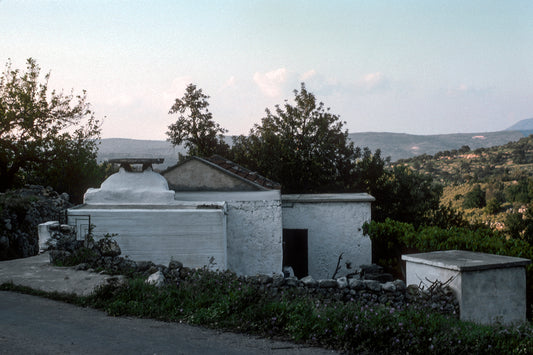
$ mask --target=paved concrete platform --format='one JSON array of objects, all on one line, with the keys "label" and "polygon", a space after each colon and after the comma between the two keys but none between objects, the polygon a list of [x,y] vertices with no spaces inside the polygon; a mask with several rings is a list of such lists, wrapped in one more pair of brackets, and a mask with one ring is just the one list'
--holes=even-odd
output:
[{"label": "paved concrete platform", "polygon": [[80,296],[86,296],[92,293],[99,286],[107,283],[119,277],[107,275],[92,272],[77,270],[71,267],[57,267],[50,264],[49,259],[49,253],[44,253],[33,257],[4,261],[0,261],[0,284],[10,282],[16,285],[25,286],[37,290],[49,292],[73,293]]}]

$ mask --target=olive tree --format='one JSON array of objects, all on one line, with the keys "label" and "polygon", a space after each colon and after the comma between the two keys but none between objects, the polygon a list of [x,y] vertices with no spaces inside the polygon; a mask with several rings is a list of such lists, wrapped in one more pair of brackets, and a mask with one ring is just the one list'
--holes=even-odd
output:
[{"label": "olive tree", "polygon": [[176,99],[168,114],[178,114],[176,122],[170,125],[167,132],[168,140],[175,146],[184,143],[188,155],[207,156],[215,154],[220,154],[224,155],[228,152],[229,146],[223,141],[223,134],[228,131],[213,120],[212,114],[208,109],[209,104],[208,102],[209,96],[205,95],[202,90],[192,83],[187,86],[184,96]]},{"label": "olive tree", "polygon": [[[97,167],[96,159],[101,123],[95,117],[86,98],[86,92],[75,96],[72,91],[68,94],[48,89],[49,73],[40,78],[40,68],[34,59],[29,58],[26,63],[26,71],[12,68],[12,64],[9,60],[0,78],[0,192],[28,183],[43,183],[55,188],[59,185],[71,187],[62,190],[72,194],[79,194],[84,181],[87,185]],[[68,176],[75,176],[67,183]]]}]

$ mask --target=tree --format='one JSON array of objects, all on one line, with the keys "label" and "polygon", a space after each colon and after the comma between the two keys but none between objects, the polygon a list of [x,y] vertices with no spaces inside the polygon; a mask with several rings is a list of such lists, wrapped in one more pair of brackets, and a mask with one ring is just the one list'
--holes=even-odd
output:
[{"label": "tree", "polygon": [[171,108],[168,114],[179,114],[177,121],[168,127],[168,139],[174,146],[179,145],[185,142],[185,147],[188,155],[193,155],[206,157],[215,154],[226,155],[229,151],[229,146],[223,141],[223,134],[228,132],[212,119],[212,114],[208,109],[209,104],[207,100],[209,97],[191,83],[187,87],[184,95],[181,99],[177,98]]},{"label": "tree", "polygon": [[479,184],[476,184],[473,188],[472,190],[465,194],[465,197],[463,203],[463,207],[468,209],[471,208],[482,208],[486,206],[486,195],[484,190],[482,190]]},{"label": "tree", "polygon": [[[84,163],[96,164],[96,156],[100,134],[100,121],[96,119],[86,99],[85,90],[81,95],[67,94],[53,90],[49,93],[48,88],[49,72],[40,83],[40,68],[34,59],[28,58],[25,72],[12,68],[10,60],[6,65],[6,69],[0,78],[0,191],[25,184],[39,181],[57,187],[47,182],[53,168],[63,164],[69,173],[77,172],[77,179],[70,182],[76,184],[82,178],[92,179],[90,170],[86,172]],[[63,191],[71,193],[80,186],[77,185]],[[55,174],[62,174],[56,170]]]},{"label": "tree", "polygon": [[347,130],[343,130],[343,123],[337,115],[329,113],[329,108],[325,108],[323,102],[318,102],[313,94],[307,91],[303,82],[299,91],[295,90],[294,104],[290,104],[286,99],[284,106],[276,105],[274,111],[266,110],[266,115],[260,125],[256,124],[247,137],[241,136],[234,139],[233,151],[233,159],[237,162],[260,172],[270,178],[281,183],[283,191],[288,193],[332,192],[345,190],[351,183],[353,163],[360,153],[354,147],[353,143],[349,142]]},{"label": "tree", "polygon": [[403,222],[411,223],[417,227],[424,224],[428,225],[432,225],[432,216],[446,212],[447,211],[439,211],[439,201],[442,194],[442,186],[434,183],[431,176],[418,173],[405,166],[397,166],[384,172],[384,176],[379,179],[373,184],[368,192],[375,197],[377,201],[373,204],[372,219],[378,221],[383,221],[388,218]]}]

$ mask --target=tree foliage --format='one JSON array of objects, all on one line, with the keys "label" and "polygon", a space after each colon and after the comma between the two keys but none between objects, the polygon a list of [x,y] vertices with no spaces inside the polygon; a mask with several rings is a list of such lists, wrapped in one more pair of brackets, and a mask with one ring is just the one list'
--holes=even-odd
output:
[{"label": "tree foliage", "polygon": [[[405,166],[396,166],[391,169],[385,169],[381,175],[375,179],[371,180],[367,191],[376,198],[376,202],[373,204],[372,215],[373,220],[380,221],[390,218],[399,221],[411,223],[416,226],[432,224],[431,216],[438,215],[440,197],[442,194],[442,186],[434,183],[432,178],[427,175],[423,175]],[[450,211],[440,211],[441,214]]]},{"label": "tree foliage", "polygon": [[[25,73],[13,68],[9,60],[0,79],[0,191],[28,183],[42,182],[55,188],[62,186],[59,190],[74,194],[78,193],[80,180],[88,181],[93,179],[92,172],[97,168],[96,161],[97,146],[100,135],[100,122],[95,117],[86,98],[85,90],[81,95],[67,94],[48,90],[49,73],[40,81],[40,69],[35,60],[30,58],[27,62]],[[49,181],[53,174],[55,178]]]},{"label": "tree foliage", "polygon": [[169,114],[177,114],[178,118],[175,123],[170,125],[167,132],[168,140],[175,146],[184,143],[188,155],[205,156],[216,154],[224,155],[228,153],[230,147],[223,141],[223,134],[228,131],[213,120],[212,114],[208,109],[209,104],[208,102],[209,96],[205,95],[202,90],[192,83],[187,86],[184,96],[181,99],[177,98],[170,109]]},{"label": "tree foliage", "polygon": [[329,113],[329,108],[325,108],[323,102],[317,102],[315,96],[306,89],[305,84],[301,83],[300,91],[295,90],[294,105],[285,100],[284,106],[276,105],[274,112],[266,108],[266,116],[262,120],[261,124],[256,124],[248,136],[240,136],[234,139],[233,154],[233,159],[251,169],[259,171],[274,180],[280,182],[285,193],[302,193],[343,191],[351,182],[351,172],[354,161],[360,153],[349,140],[347,131],[343,129],[343,123],[337,115]]},{"label": "tree foliage", "polygon": [[[367,192],[377,199],[372,205],[372,219],[383,222],[387,217],[417,225],[429,223],[430,214],[437,215],[442,188],[434,183],[430,176],[420,174],[404,166],[390,168],[390,158],[383,158],[379,149],[373,153],[370,149],[356,147],[349,140],[347,131],[343,129],[344,122],[336,115],[329,112],[302,83],[300,90],[295,90],[294,104],[287,102],[282,106],[277,105],[273,112],[267,109],[260,125],[255,125],[248,136],[235,137],[232,150],[233,160],[270,178],[281,183],[283,193],[356,192]],[[444,218],[452,215],[448,210],[439,213]],[[453,215],[455,221],[461,220],[460,216]]]},{"label": "tree foliage", "polygon": [[482,208],[486,206],[486,195],[484,190],[482,190],[479,184],[476,184],[471,191],[468,192],[465,196],[463,203],[463,207],[466,208]]}]

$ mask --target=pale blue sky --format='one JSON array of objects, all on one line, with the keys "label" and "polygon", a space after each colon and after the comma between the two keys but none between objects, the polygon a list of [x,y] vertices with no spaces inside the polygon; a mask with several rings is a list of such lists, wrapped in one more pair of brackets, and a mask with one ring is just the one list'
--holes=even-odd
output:
[{"label": "pale blue sky", "polygon": [[4,63],[11,58],[15,67],[23,68],[26,57],[34,57],[45,72],[51,71],[51,85],[56,88],[86,90],[98,117],[106,116],[102,136],[153,139],[165,139],[165,131],[174,118],[167,113],[175,98],[181,97],[187,84],[193,82],[211,96],[210,107],[215,119],[232,134],[245,133],[264,116],[264,110],[291,98],[301,82],[345,121],[350,132],[381,131],[428,134],[493,131],[504,129],[522,119],[533,117],[533,1],[421,1],[289,1],[99,1],[95,0],[31,1],[0,0],[0,61]]}]

